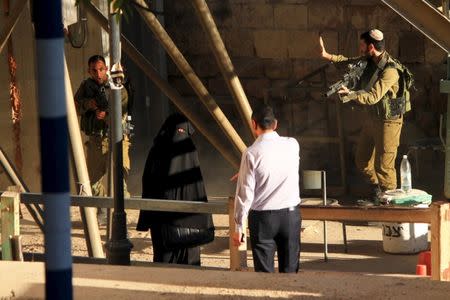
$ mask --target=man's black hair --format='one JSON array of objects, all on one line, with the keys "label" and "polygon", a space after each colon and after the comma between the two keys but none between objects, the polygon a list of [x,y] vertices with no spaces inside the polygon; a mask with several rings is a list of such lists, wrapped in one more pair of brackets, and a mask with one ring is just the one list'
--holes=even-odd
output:
[{"label": "man's black hair", "polygon": [[376,50],[379,51],[383,51],[385,48],[385,40],[378,41],[371,37],[370,35],[370,31],[366,31],[368,32],[365,32],[360,35],[360,39],[365,41],[364,42],[368,45],[371,44],[373,44]]},{"label": "man's black hair", "polygon": [[262,106],[258,106],[254,111],[253,109],[252,118],[261,129],[265,130],[274,128],[276,121],[276,120],[272,107],[271,107],[267,105],[260,105]]},{"label": "man's black hair", "polygon": [[94,55],[90,57],[88,61],[88,66],[89,68],[92,63],[96,63],[98,61],[102,61],[106,66],[106,62],[104,57],[100,55]]}]

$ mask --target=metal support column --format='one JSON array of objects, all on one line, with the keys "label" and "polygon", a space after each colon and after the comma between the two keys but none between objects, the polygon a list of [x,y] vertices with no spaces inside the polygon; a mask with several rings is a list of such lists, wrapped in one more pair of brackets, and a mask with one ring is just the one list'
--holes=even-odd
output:
[{"label": "metal support column", "polygon": [[[109,264],[130,265],[130,253],[133,246],[127,237],[126,218],[126,213],[124,207],[123,165],[123,150],[122,146],[123,140],[122,115],[121,90],[111,82],[110,109],[110,118],[112,118],[112,127],[109,131],[109,141],[112,145],[114,166],[113,170],[114,184],[114,209],[112,221],[111,237],[106,245],[107,251],[107,259]],[[113,4],[111,4],[111,12],[109,17],[110,31],[110,62],[111,74],[115,67],[119,70],[121,55],[120,36],[120,16],[116,15],[120,12],[112,10]]]},{"label": "metal support column", "polygon": [[[446,122],[446,131],[445,154],[445,167],[444,190],[445,198],[450,199],[450,53],[447,53],[447,80],[441,80],[440,85],[440,93],[448,93],[447,109]],[[450,4],[450,0],[442,0],[442,12],[447,19],[449,16]]]},{"label": "metal support column", "polygon": [[250,133],[254,138],[256,137],[252,129],[252,124],[251,120],[252,110],[249,103],[238,76],[235,71],[233,64],[229,56],[223,41],[218,30],[212,15],[205,0],[193,0],[192,4],[196,10],[198,16],[201,24],[207,35],[209,43],[213,51],[215,57],[225,81],[230,91],[243,121]]},{"label": "metal support column", "polygon": [[448,95],[447,109],[446,124],[446,132],[445,155],[445,172],[444,189],[445,197],[450,200],[450,55],[448,55],[447,60],[447,80],[441,80],[440,85],[440,89],[441,93],[447,93]]},{"label": "metal support column", "polygon": [[[74,175],[79,185],[79,195],[92,196],[92,192],[83,145],[79,124],[74,101],[70,77],[66,61],[64,61],[65,83],[66,92],[67,118],[72,158],[74,169]],[[96,208],[90,207],[80,207],[80,212],[83,224],[88,253],[90,257],[103,258],[104,256],[96,214]]]}]

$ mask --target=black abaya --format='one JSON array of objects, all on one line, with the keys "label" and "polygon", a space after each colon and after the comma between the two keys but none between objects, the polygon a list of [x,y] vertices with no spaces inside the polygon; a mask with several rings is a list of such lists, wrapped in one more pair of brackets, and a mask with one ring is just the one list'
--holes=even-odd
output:
[{"label": "black abaya", "polygon": [[[183,115],[175,114],[168,117],[154,140],[154,144],[148,155],[142,179],[142,198],[181,200],[208,202],[199,163],[197,150],[190,137],[193,132],[193,127]],[[186,248],[179,248],[171,250],[165,248],[161,230],[161,226],[172,225],[182,227],[205,229],[213,227],[211,214],[176,213],[172,212],[146,211],[141,211],[136,229],[142,231],[151,230],[155,262],[200,265],[200,247]]]}]

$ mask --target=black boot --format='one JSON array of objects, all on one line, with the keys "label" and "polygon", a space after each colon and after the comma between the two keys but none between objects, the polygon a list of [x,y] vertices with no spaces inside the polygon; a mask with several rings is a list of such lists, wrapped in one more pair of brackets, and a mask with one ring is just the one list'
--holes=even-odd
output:
[{"label": "black boot", "polygon": [[382,190],[378,184],[372,184],[370,188],[370,193],[367,199],[365,199],[357,200],[357,205],[360,206],[375,206],[380,205],[380,200],[382,196],[383,193]]}]

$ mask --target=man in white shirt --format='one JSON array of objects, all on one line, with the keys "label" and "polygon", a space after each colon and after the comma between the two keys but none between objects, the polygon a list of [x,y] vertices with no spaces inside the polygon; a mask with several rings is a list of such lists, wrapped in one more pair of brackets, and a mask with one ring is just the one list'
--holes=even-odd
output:
[{"label": "man in white shirt", "polygon": [[252,127],[258,139],[243,153],[237,184],[235,200],[235,213],[236,231],[233,235],[233,241],[236,246],[240,245],[245,231],[243,227],[244,220],[248,217],[255,272],[274,272],[274,255],[277,250],[279,272],[286,273],[297,272],[299,267],[300,239],[300,229],[301,221],[299,207],[300,200],[299,193],[299,143],[293,138],[281,137],[276,133],[277,121],[270,106],[262,106],[254,111],[252,115]]}]

